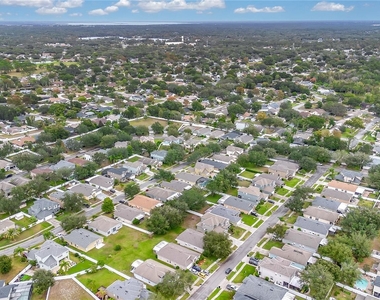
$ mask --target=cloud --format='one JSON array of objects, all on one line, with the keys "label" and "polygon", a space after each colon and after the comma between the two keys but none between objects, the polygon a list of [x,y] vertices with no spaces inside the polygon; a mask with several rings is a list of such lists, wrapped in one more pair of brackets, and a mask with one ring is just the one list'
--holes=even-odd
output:
[{"label": "cloud", "polygon": [[281,6],[265,7],[261,8],[257,8],[253,5],[249,5],[245,8],[238,8],[233,11],[236,13],[276,13],[283,12],[285,11],[283,7]]},{"label": "cloud", "polygon": [[136,14],[134,13],[139,13],[139,10],[138,9],[134,9],[133,8],[132,13]]},{"label": "cloud", "polygon": [[82,13],[73,13],[69,15],[72,17],[78,17],[82,16]]},{"label": "cloud", "polygon": [[84,0],[67,0],[69,1],[59,2],[58,2],[56,6],[58,7],[67,8],[74,8],[82,6]]},{"label": "cloud", "polygon": [[348,6],[348,7],[342,4],[338,3],[322,1],[322,2],[317,3],[311,10],[314,11],[334,11],[349,12],[354,9],[354,6]]},{"label": "cloud", "polygon": [[140,0],[138,6],[144,11],[149,13],[153,13],[158,12],[164,10],[178,11],[179,10],[193,10],[202,11],[214,8],[225,8],[225,4],[224,0],[200,0],[196,2],[188,2],[185,0],[169,0],[171,1],[163,0],[156,1],[152,0]]},{"label": "cloud", "polygon": [[128,0],[121,0],[115,4],[115,6],[120,7],[129,7],[130,5],[130,1]]},{"label": "cloud", "polygon": [[67,10],[66,8],[58,7],[42,7],[38,9],[35,11],[39,14],[45,15],[50,14],[56,15],[61,14],[63,14],[67,12]]},{"label": "cloud", "polygon": [[118,11],[119,8],[116,6],[110,6],[106,8],[105,7],[105,12],[110,13],[112,13]]},{"label": "cloud", "polygon": [[49,7],[53,6],[53,1],[51,0],[0,0],[0,5],[22,6],[37,7]]},{"label": "cloud", "polygon": [[91,15],[106,15],[108,14],[105,10],[101,9],[94,9],[96,10],[92,10],[88,13]]}]

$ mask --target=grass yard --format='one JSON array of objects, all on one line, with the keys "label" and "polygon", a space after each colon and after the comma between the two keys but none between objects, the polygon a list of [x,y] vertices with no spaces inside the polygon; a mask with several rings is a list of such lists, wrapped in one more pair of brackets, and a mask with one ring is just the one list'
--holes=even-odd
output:
[{"label": "grass yard", "polygon": [[[237,226],[233,226],[231,230],[231,226],[230,229],[231,231],[230,232],[234,238],[238,239],[243,236],[242,235],[246,233],[246,230]],[[232,230],[232,234],[231,232]]]},{"label": "grass yard", "polygon": [[141,174],[135,178],[142,181],[148,178],[150,176],[144,173]]},{"label": "grass yard", "polygon": [[259,221],[255,223],[253,227],[256,228],[260,227],[264,222],[263,220],[259,220]]},{"label": "grass yard", "polygon": [[229,300],[233,299],[233,298],[235,294],[235,292],[233,291],[224,291],[215,299],[220,300]]},{"label": "grass yard", "polygon": [[285,243],[279,242],[281,241],[269,240],[262,248],[266,250],[270,250],[273,247],[282,248],[284,244]]},{"label": "grass yard", "polygon": [[103,286],[106,287],[113,283],[115,281],[119,279],[119,280],[123,280],[125,279],[116,274],[104,268],[99,270],[95,273],[90,274],[86,274],[78,276],[77,279],[84,285],[94,293],[96,293],[99,287]]},{"label": "grass yard", "polygon": [[251,184],[251,182],[246,180],[238,180],[238,186],[241,187],[249,187]]},{"label": "grass yard", "polygon": [[22,228],[26,228],[34,222],[36,221],[36,219],[30,218],[28,218],[24,216],[22,219],[18,220],[14,218],[14,219],[11,220],[19,227]]},{"label": "grass yard", "polygon": [[279,195],[284,196],[290,192],[288,189],[284,188],[279,188],[278,190],[277,188],[275,192]]},{"label": "grass yard", "polygon": [[278,207],[276,204],[272,209],[267,211],[265,214],[265,216],[269,216],[278,209]]},{"label": "grass yard", "polygon": [[251,234],[251,232],[247,231],[243,237],[242,236],[241,241],[246,241],[244,240],[248,239]]},{"label": "grass yard", "polygon": [[253,179],[255,177],[256,173],[249,171],[246,170],[244,171],[243,172],[239,174],[241,176],[249,179]]},{"label": "grass yard", "polygon": [[295,187],[301,180],[297,178],[292,178],[292,179],[285,182],[285,185],[291,187]]},{"label": "grass yard", "polygon": [[130,122],[130,126],[131,125],[135,127],[136,126],[145,126],[150,127],[153,123],[157,122],[164,126],[164,127],[168,125],[167,121],[150,118],[143,118],[138,120],[132,121]]},{"label": "grass yard", "polygon": [[212,299],[219,293],[220,289],[221,288],[216,288],[207,299],[207,300],[211,300]]},{"label": "grass yard", "polygon": [[255,217],[251,215],[245,214],[241,214],[242,219],[243,223],[249,226],[251,226],[256,222],[258,218]]},{"label": "grass yard", "polygon": [[237,197],[238,193],[238,192],[237,188],[233,188],[229,189],[226,193],[227,194],[229,194],[229,195]]},{"label": "grass yard", "polygon": [[[94,263],[93,263],[88,260],[85,260],[77,262],[77,264],[69,269],[66,273],[66,274],[70,275],[78,272],[83,271],[88,269],[94,265]],[[73,260],[72,257],[71,259]]]},{"label": "grass yard", "polygon": [[322,185],[317,185],[314,189],[316,193],[322,193],[324,186]]},{"label": "grass yard", "polygon": [[23,270],[28,264],[27,262],[21,262],[21,257],[11,257],[12,259],[12,269],[6,274],[1,274],[1,280],[3,280],[7,283],[9,283],[13,278],[17,276],[17,274]]},{"label": "grass yard", "polygon": [[337,300],[353,300],[356,298],[356,294],[350,292],[339,287],[335,285],[332,290],[330,296],[330,297],[334,297]]},{"label": "grass yard", "polygon": [[266,256],[258,252],[256,252],[254,256],[256,258],[260,260],[264,259]]},{"label": "grass yard", "polygon": [[[117,234],[106,237],[104,239],[105,246],[99,249],[94,249],[88,252],[87,255],[97,260],[101,260],[106,264],[128,275],[131,275],[130,269],[133,262],[138,259],[145,260],[149,258],[155,259],[155,255],[153,252],[153,247],[163,240],[169,242],[175,242],[175,238],[185,229],[180,228],[165,235],[161,236],[151,236],[127,227],[123,227]],[[114,245],[121,245],[121,251],[114,251]]]},{"label": "grass yard", "polygon": [[0,247],[2,247],[19,242],[31,237],[32,236],[48,228],[52,228],[53,226],[47,222],[43,222],[41,223],[36,225],[24,231],[18,236],[13,240],[8,240],[6,239],[0,240]]},{"label": "grass yard", "polygon": [[265,243],[267,240],[267,238],[263,238],[261,241],[260,240],[258,244],[257,242],[257,246],[260,247],[261,247],[261,245]]},{"label": "grass yard", "polygon": [[358,204],[359,207],[363,207],[372,208],[374,207],[375,202],[368,200],[360,200]]},{"label": "grass yard", "polygon": [[245,265],[243,268],[234,279],[233,282],[234,283],[242,283],[245,278],[250,275],[254,275],[258,273],[255,267],[250,265]]},{"label": "grass yard", "polygon": [[131,162],[135,162],[139,160],[141,158],[137,156],[133,156],[126,161]]},{"label": "grass yard", "polygon": [[263,215],[274,205],[268,202],[263,203],[265,204],[259,205],[256,207],[257,214],[258,213],[260,214]]},{"label": "grass yard", "polygon": [[88,293],[77,284],[74,280],[70,279],[65,279],[67,280],[57,280],[54,285],[51,289],[50,291],[48,300],[53,300],[57,299],[64,300],[70,300],[74,299],[79,300],[89,300],[93,299]]},{"label": "grass yard", "polygon": [[296,222],[296,218],[297,219],[299,215],[295,213],[293,213],[288,215],[287,215],[282,218],[282,221],[286,223],[293,224]]},{"label": "grass yard", "polygon": [[232,271],[226,278],[229,282],[236,273],[236,271]]},{"label": "grass yard", "polygon": [[222,195],[216,194],[213,195],[211,194],[206,197],[206,201],[208,201],[216,204],[221,197],[222,199]]}]

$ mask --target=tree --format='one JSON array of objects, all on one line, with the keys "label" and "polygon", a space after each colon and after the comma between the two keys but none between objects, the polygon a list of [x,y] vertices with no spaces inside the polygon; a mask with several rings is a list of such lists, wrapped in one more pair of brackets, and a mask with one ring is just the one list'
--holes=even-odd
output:
[{"label": "tree", "polygon": [[1,274],[5,274],[9,272],[12,268],[12,259],[9,257],[5,255],[1,255],[3,256],[0,256],[0,272]]},{"label": "tree", "polygon": [[141,125],[135,127],[135,134],[138,136],[145,136],[149,135],[149,131],[148,127]]},{"label": "tree", "polygon": [[174,272],[167,272],[164,277],[162,281],[156,286],[157,292],[165,298],[163,299],[175,298],[182,294],[192,286],[193,280],[193,275],[187,270],[177,270]]},{"label": "tree", "polygon": [[72,151],[79,151],[81,148],[82,147],[81,142],[75,139],[71,139],[67,140],[65,144],[66,148]]},{"label": "tree", "polygon": [[133,197],[134,196],[140,192],[140,187],[137,183],[133,182],[129,183],[125,186],[124,191],[125,195],[129,198]]},{"label": "tree", "polygon": [[375,165],[371,167],[368,172],[368,176],[367,181],[370,186],[377,189],[380,189],[380,165]]},{"label": "tree", "polygon": [[152,124],[151,127],[151,128],[155,134],[163,134],[164,130],[164,126],[160,123],[158,122],[156,122]]},{"label": "tree", "polygon": [[13,240],[18,236],[20,235],[21,231],[21,229],[19,228],[12,228],[8,229],[4,234],[4,237],[9,240]]},{"label": "tree", "polygon": [[315,170],[317,168],[317,164],[314,159],[313,159],[309,157],[302,157],[299,163],[300,168],[301,168],[307,172],[309,172]]},{"label": "tree", "polygon": [[60,266],[60,267],[59,271],[64,272],[65,272],[70,268],[70,264],[69,261],[65,260],[61,260],[59,264]]},{"label": "tree", "polygon": [[320,248],[320,252],[323,256],[327,256],[334,260],[334,261],[340,265],[344,262],[346,262],[352,259],[353,257],[351,248],[347,245],[335,240],[331,240],[327,245]]},{"label": "tree", "polygon": [[183,149],[181,148],[172,149],[168,150],[167,154],[163,162],[164,163],[168,165],[172,165],[182,160],[183,159],[185,154]]},{"label": "tree", "polygon": [[193,188],[183,191],[181,196],[177,199],[186,203],[187,203],[188,206],[190,210],[198,210],[202,208],[206,205],[206,200],[202,192],[203,191],[198,188],[194,187]]},{"label": "tree", "polygon": [[213,257],[223,259],[228,257],[232,252],[232,242],[229,238],[227,234],[223,233],[219,233],[212,231],[208,232],[207,231],[203,239],[204,243],[204,253],[203,251],[204,256],[209,257]]},{"label": "tree", "polygon": [[108,196],[107,198],[105,198],[102,204],[102,208],[101,206],[103,212],[106,213],[112,213],[114,210],[114,205],[112,199],[111,200]]},{"label": "tree", "polygon": [[292,197],[286,202],[285,206],[291,210],[298,213],[302,212],[304,201],[299,197]]},{"label": "tree", "polygon": [[61,224],[62,228],[67,232],[71,230],[76,228],[80,228],[84,226],[85,225],[87,220],[85,216],[81,215],[67,215],[62,219]]},{"label": "tree", "polygon": [[165,169],[159,169],[158,172],[154,176],[155,179],[159,180],[163,180],[169,182],[175,179],[175,175],[172,172],[164,170]]},{"label": "tree", "polygon": [[191,107],[192,105],[192,109],[195,111],[200,111],[204,110],[204,108],[202,104],[198,101],[193,101]]},{"label": "tree", "polygon": [[146,153],[147,151],[150,157],[151,152],[152,152],[157,149],[157,144],[153,142],[149,141],[147,141],[142,143],[142,147],[146,150]]},{"label": "tree", "polygon": [[279,224],[277,224],[273,227],[271,227],[267,228],[267,233],[272,234],[272,239],[279,241],[281,241],[285,235],[286,231],[287,231],[287,227],[283,225]]},{"label": "tree", "polygon": [[68,212],[77,212],[81,210],[85,201],[85,199],[83,195],[82,194],[74,193],[65,193],[62,199],[64,209]]},{"label": "tree", "polygon": [[340,276],[341,280],[342,283],[352,287],[356,282],[358,280],[361,278],[361,273],[359,269],[359,266],[356,264],[351,260],[352,261],[343,262],[341,266],[341,272]]},{"label": "tree", "polygon": [[100,152],[96,152],[96,154],[95,152],[92,158],[95,163],[100,166],[103,165],[101,164],[107,160],[107,155],[104,153]]},{"label": "tree", "polygon": [[110,148],[114,147],[115,144],[117,140],[118,140],[116,135],[112,134],[107,134],[109,135],[105,135],[101,138],[100,147],[103,148]]},{"label": "tree", "polygon": [[32,278],[33,282],[33,286],[34,292],[35,290],[37,294],[41,294],[48,290],[49,288],[53,286],[55,282],[54,278],[54,274],[50,271],[42,269],[39,269],[34,272],[34,274]]},{"label": "tree", "polygon": [[342,230],[348,234],[359,233],[366,236],[368,239],[372,239],[376,237],[380,228],[380,215],[378,211],[370,208],[362,207],[353,208],[347,213],[346,217],[342,219],[341,224]]},{"label": "tree", "polygon": [[81,180],[85,179],[94,175],[95,175],[95,171],[97,170],[98,166],[95,162],[89,162],[82,166],[75,166],[74,175],[76,179]]},{"label": "tree", "polygon": [[16,256],[22,256],[22,255],[25,250],[25,248],[19,246],[15,248],[13,254],[14,258]]},{"label": "tree", "polygon": [[166,233],[170,230],[176,228],[181,225],[183,221],[185,216],[184,212],[183,212],[176,208],[169,205],[165,205],[160,207],[152,209],[150,218],[146,221],[148,230],[153,232],[154,234],[161,235]]},{"label": "tree", "polygon": [[366,237],[365,235],[358,232],[353,232],[352,234],[339,236],[339,241],[340,241],[346,244],[351,247],[351,248],[353,255],[357,261],[362,262],[364,258],[369,257],[371,253],[371,240]]},{"label": "tree", "polygon": [[308,284],[311,290],[311,295],[317,300],[325,300],[329,291],[334,283],[334,278],[325,266],[321,264],[311,264],[303,271],[302,271],[300,276],[303,283]]}]

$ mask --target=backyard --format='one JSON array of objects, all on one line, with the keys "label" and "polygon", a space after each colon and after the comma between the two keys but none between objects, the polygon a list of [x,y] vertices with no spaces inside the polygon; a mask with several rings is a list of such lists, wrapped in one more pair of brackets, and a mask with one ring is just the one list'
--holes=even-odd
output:
[{"label": "backyard", "polygon": [[94,273],[81,275],[77,277],[78,280],[89,289],[94,293],[96,293],[100,286],[106,287],[113,283],[115,281],[119,279],[119,280],[123,280],[125,279],[116,274],[104,268],[103,268]]},{"label": "backyard", "polygon": [[22,219],[18,220],[15,218],[11,220],[17,225],[17,226],[21,228],[25,228],[32,224],[33,223],[37,221],[37,219],[33,218],[29,218],[24,216]]},{"label": "backyard", "polygon": [[253,179],[255,177],[256,173],[249,171],[246,170],[244,171],[240,174],[239,175],[246,178],[251,179]]},{"label": "backyard", "polygon": [[238,192],[237,188],[230,188],[227,192],[226,190],[226,194],[230,194],[229,195],[237,197],[238,193]]},{"label": "backyard", "polygon": [[88,293],[77,284],[74,280],[70,279],[65,279],[67,280],[57,280],[54,285],[50,290],[48,300],[53,300],[57,299],[64,300],[70,300],[74,299],[79,300],[89,300],[93,299]]},{"label": "backyard", "polygon": [[211,194],[206,197],[206,201],[208,201],[216,204],[221,197],[222,199],[222,196],[218,194],[214,194],[214,195]]},{"label": "backyard", "polygon": [[135,162],[139,160],[141,158],[138,156],[134,156],[130,158],[126,161],[131,162]]},{"label": "backyard", "polygon": [[246,180],[238,180],[238,186],[241,187],[249,187],[251,184],[251,182]]},{"label": "backyard", "polygon": [[7,283],[9,283],[13,278],[17,276],[17,274],[23,270],[28,264],[27,262],[21,262],[21,257],[12,257],[12,268],[9,272],[5,274],[1,274],[1,280],[3,280]]},{"label": "backyard", "polygon": [[356,299],[356,294],[350,292],[339,287],[335,285],[332,290],[331,293],[330,297],[334,297],[334,299],[339,300],[352,300]]}]

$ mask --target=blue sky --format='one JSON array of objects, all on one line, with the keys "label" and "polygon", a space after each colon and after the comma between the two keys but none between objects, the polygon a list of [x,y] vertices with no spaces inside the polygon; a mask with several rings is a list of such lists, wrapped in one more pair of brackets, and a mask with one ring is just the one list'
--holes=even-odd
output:
[{"label": "blue sky", "polygon": [[367,21],[380,19],[380,1],[367,1],[363,0],[351,1],[340,0],[334,1],[315,1],[305,0],[301,1],[279,0],[255,1],[246,0],[242,1],[228,0],[117,0],[113,1],[93,0],[0,0],[0,21],[41,21],[72,22],[150,22],[155,21],[172,22],[233,21],[311,21],[328,20]]}]

